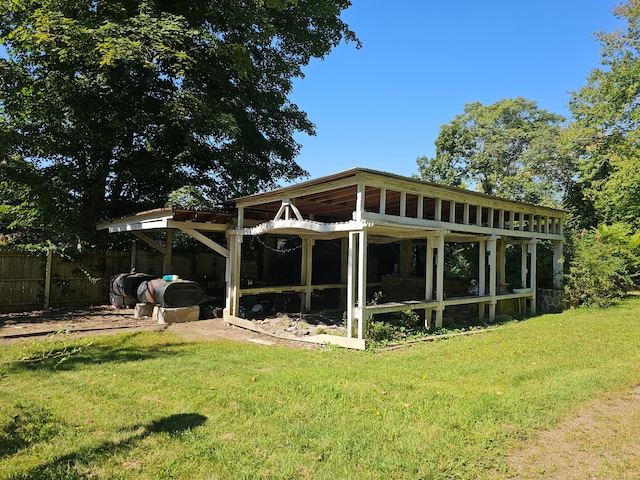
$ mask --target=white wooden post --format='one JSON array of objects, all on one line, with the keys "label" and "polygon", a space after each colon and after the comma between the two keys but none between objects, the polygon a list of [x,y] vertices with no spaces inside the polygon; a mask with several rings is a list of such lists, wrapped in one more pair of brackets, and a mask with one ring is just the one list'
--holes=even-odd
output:
[{"label": "white wooden post", "polygon": [[44,308],[45,310],[49,309],[50,305],[51,278],[52,276],[52,263],[53,251],[51,247],[47,249],[47,255],[45,275],[44,296]]},{"label": "white wooden post", "polygon": [[359,183],[357,186],[356,197],[356,203],[355,210],[353,213],[353,219],[357,221],[362,220],[362,216],[365,210],[364,206],[365,204],[365,186]]},{"label": "white wooden post", "polygon": [[303,302],[304,310],[311,310],[312,284],[313,247],[315,242],[315,240],[309,237],[301,238],[302,242],[302,254],[301,277],[301,285],[305,286]]},{"label": "white wooden post", "polygon": [[528,244],[528,248],[530,255],[531,260],[530,275],[530,284],[532,291],[531,306],[530,310],[532,315],[536,313],[536,288],[537,290],[536,281],[537,255],[537,240],[535,239]]},{"label": "white wooden post", "polygon": [[479,259],[478,266],[479,264],[478,283],[478,296],[484,296],[486,292],[486,240],[479,240]]},{"label": "white wooden post", "polygon": [[163,274],[168,274],[172,273],[172,252],[173,234],[173,230],[166,230],[166,252],[163,257]]},{"label": "white wooden post", "polygon": [[237,209],[238,215],[238,220],[237,218],[238,225],[237,223],[237,228],[240,229],[244,228],[244,207],[238,207]]},{"label": "white wooden post", "polygon": [[425,272],[426,277],[425,280],[425,300],[431,300],[435,297],[433,295],[434,293],[433,273],[434,271],[434,249],[435,247],[434,242],[435,238],[431,236],[427,239],[426,259]]},{"label": "white wooden post", "polygon": [[381,214],[385,214],[386,212],[386,196],[387,192],[386,188],[382,187],[381,186],[380,192],[379,213]]},{"label": "white wooden post", "polygon": [[423,219],[424,217],[424,196],[421,194],[418,195],[417,204],[417,218],[419,219]]},{"label": "white wooden post", "polygon": [[229,256],[226,260],[225,273],[225,278],[227,285],[226,313],[233,316],[238,316],[239,310],[240,267],[241,255],[241,248],[242,236],[234,232],[227,234],[229,250]]},{"label": "white wooden post", "polygon": [[130,272],[131,272],[135,271],[136,267],[137,259],[137,243],[135,239],[133,240],[132,241],[131,253],[130,262]]},{"label": "white wooden post", "polygon": [[451,200],[449,203],[450,207],[449,218],[449,222],[451,223],[455,223],[456,205],[455,201]]},{"label": "white wooden post", "polygon": [[406,217],[406,200],[407,196],[405,191],[401,191],[400,202],[400,217]]},{"label": "white wooden post", "polygon": [[349,232],[348,239],[347,270],[347,303],[346,307],[347,313],[347,336],[351,339],[353,336],[353,325],[355,314],[356,288],[356,264],[357,260],[356,249],[357,232]]},{"label": "white wooden post", "polygon": [[442,219],[442,201],[440,198],[436,198],[435,201],[435,205],[434,220],[437,221],[441,221]]},{"label": "white wooden post", "polygon": [[522,288],[527,288],[528,282],[527,277],[528,279],[527,256],[527,246],[524,242],[521,246],[522,255],[521,260],[521,280]]},{"label": "white wooden post", "polygon": [[365,324],[368,320],[365,316],[367,279],[367,233],[366,229],[358,232],[358,277],[357,300],[357,306],[356,310],[358,319],[358,338],[364,340]]},{"label": "white wooden post", "polygon": [[553,287],[556,289],[562,289],[563,279],[563,242],[557,240],[553,242],[554,251],[553,249]]},{"label": "white wooden post", "polygon": [[489,305],[489,320],[495,320],[496,302],[496,295],[497,291],[496,286],[496,268],[497,264],[496,257],[496,237],[491,237],[487,242],[487,246],[489,257],[489,294],[491,297],[491,301]]},{"label": "white wooden post", "polygon": [[[497,242],[497,247],[496,245],[497,253],[497,279],[498,285],[506,285],[506,243],[504,237],[500,237]],[[502,293],[499,290],[498,293]]]},{"label": "white wooden post", "polygon": [[444,249],[445,241],[444,231],[437,236],[437,250],[436,273],[436,299],[439,304],[436,311],[436,328],[442,328],[444,305],[444,275],[445,253]]}]

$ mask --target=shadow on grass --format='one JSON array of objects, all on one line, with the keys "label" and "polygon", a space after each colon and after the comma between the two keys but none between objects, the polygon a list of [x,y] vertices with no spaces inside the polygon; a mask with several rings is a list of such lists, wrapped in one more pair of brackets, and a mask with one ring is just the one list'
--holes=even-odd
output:
[{"label": "shadow on grass", "polygon": [[71,337],[67,335],[53,335],[44,340],[36,340],[25,345],[15,360],[5,363],[3,372],[10,373],[14,371],[44,369],[55,370],[72,370],[86,365],[101,364],[112,362],[135,362],[180,354],[186,344],[180,342],[162,341],[155,341],[145,344],[144,336],[146,332],[134,332],[95,339],[90,337]]},{"label": "shadow on grass", "polygon": [[30,405],[19,403],[7,412],[7,421],[0,425],[0,458],[6,457],[16,453],[22,449],[36,443],[47,441],[57,434],[63,426],[63,423],[52,414],[49,409],[43,406]]},{"label": "shadow on grass", "polygon": [[95,473],[90,466],[105,461],[113,455],[134,447],[137,443],[150,436],[165,433],[171,436],[176,436],[203,425],[207,421],[207,417],[197,413],[182,413],[160,418],[142,426],[135,426],[130,430],[135,431],[142,429],[141,433],[136,433],[123,440],[104,442],[96,446],[77,450],[49,461],[16,475],[5,477],[9,480],[27,479],[34,480],[47,480],[56,478],[75,479],[95,478]]}]

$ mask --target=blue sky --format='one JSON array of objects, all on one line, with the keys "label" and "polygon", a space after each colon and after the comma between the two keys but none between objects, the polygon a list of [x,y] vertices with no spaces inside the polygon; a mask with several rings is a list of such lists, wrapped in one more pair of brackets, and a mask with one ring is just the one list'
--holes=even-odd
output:
[{"label": "blue sky", "polygon": [[567,106],[570,92],[584,85],[590,71],[600,65],[600,46],[593,34],[598,31],[612,31],[625,25],[611,14],[612,7],[619,2],[606,0],[492,0],[481,1],[385,0],[352,0],[352,5],[342,16],[362,41],[363,48],[357,51],[354,44],[342,44],[323,60],[315,60],[304,70],[305,78],[296,80],[291,100],[307,113],[317,129],[315,138],[299,133],[295,139],[304,146],[296,160],[314,178],[355,167],[365,167],[409,176],[417,172],[416,158],[423,155],[434,156],[434,143],[441,126],[463,112],[464,104],[476,101],[487,104],[506,98],[521,96],[538,102],[540,107],[568,117]]}]

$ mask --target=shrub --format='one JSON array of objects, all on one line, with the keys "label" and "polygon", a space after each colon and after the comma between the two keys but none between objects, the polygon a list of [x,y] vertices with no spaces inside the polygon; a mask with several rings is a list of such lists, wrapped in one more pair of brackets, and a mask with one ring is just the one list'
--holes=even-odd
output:
[{"label": "shrub", "polygon": [[638,256],[640,252],[640,235],[631,233],[630,228],[622,223],[609,226],[604,225],[588,230],[583,230],[574,237],[573,242],[574,249],[568,273],[565,280],[565,290],[569,304],[573,307],[582,306],[609,306],[612,301],[621,297],[628,291],[635,286],[634,280],[638,273],[639,267]]},{"label": "shrub", "polygon": [[395,332],[395,330],[393,326],[384,322],[376,321],[372,321],[368,323],[367,338],[375,342],[387,342],[393,339]]}]

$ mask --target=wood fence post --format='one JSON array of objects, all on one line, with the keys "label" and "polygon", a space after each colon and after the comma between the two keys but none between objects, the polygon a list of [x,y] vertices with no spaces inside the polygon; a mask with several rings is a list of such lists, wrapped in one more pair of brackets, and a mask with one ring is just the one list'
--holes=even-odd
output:
[{"label": "wood fence post", "polygon": [[47,258],[45,275],[44,298],[44,308],[45,310],[49,309],[50,303],[50,292],[52,271],[52,262],[53,250],[51,247],[47,249]]}]

